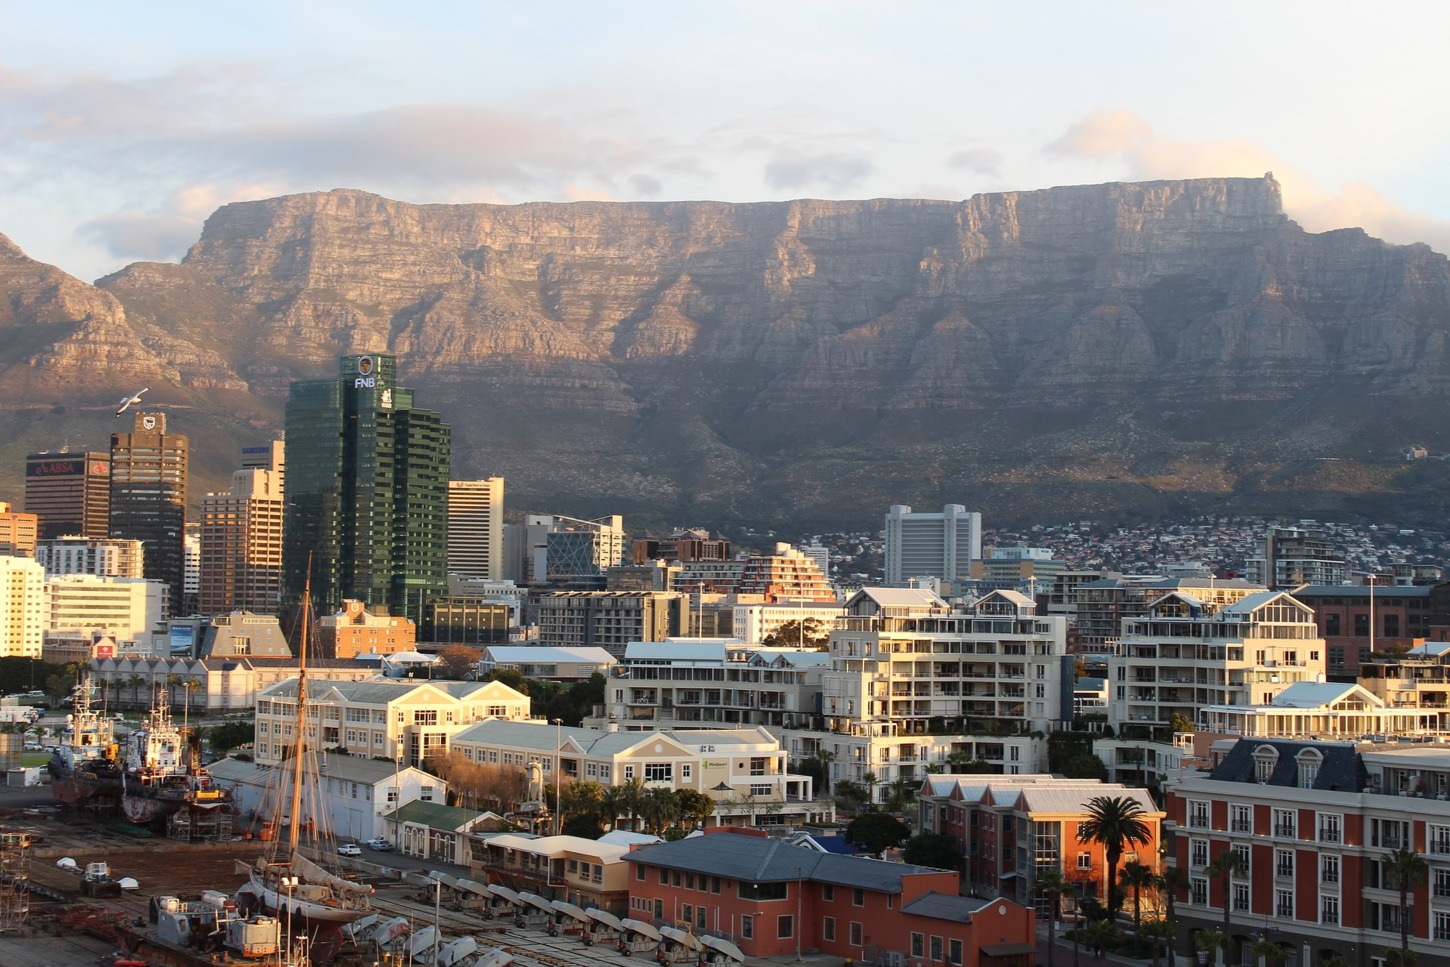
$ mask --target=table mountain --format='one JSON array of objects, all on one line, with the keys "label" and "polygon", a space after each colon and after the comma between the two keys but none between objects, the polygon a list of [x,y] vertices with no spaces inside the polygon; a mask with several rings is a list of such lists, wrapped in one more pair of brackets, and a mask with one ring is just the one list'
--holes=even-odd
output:
[{"label": "table mountain", "polygon": [[622,512],[663,522],[794,522],[803,527],[874,526],[889,503],[967,503],[995,521],[1131,517],[1209,511],[1438,518],[1444,507],[1443,462],[1400,460],[1400,448],[1413,442],[1443,453],[1450,363],[1450,266],[1426,245],[1392,246],[1353,229],[1311,235],[1284,216],[1278,184],[1268,176],[1074,187],[977,196],[960,202],[922,200],[414,205],[348,189],[232,204],[215,212],[181,265],[138,263],[89,287],[0,244],[0,333],[6,340],[7,475],[25,448],[106,445],[111,401],[135,385],[152,385],[148,402],[173,409],[172,428],[191,434],[203,477],[219,486],[238,446],[276,429],[289,380],[331,374],[340,353],[384,350],[400,355],[401,380],[454,424],[457,476],[506,475],[512,508],[571,513]]}]

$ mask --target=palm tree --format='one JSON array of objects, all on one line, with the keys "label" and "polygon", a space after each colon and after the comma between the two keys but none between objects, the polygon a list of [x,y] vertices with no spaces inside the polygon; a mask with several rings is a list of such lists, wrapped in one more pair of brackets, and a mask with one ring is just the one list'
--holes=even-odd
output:
[{"label": "palm tree", "polygon": [[1176,937],[1176,916],[1175,905],[1177,894],[1188,886],[1188,879],[1182,870],[1175,866],[1165,867],[1157,879],[1157,885],[1162,892],[1165,905],[1166,920],[1169,926],[1168,941],[1169,967],[1176,967],[1176,951],[1173,944]]},{"label": "palm tree", "polygon": [[1117,869],[1125,848],[1129,844],[1147,844],[1151,842],[1152,830],[1143,818],[1145,810],[1134,798],[1127,796],[1112,797],[1098,796],[1089,801],[1087,808],[1089,819],[1080,825],[1078,841],[1098,843],[1104,847],[1107,878],[1106,893],[1109,916],[1115,914],[1120,904],[1117,880]]},{"label": "palm tree", "polygon": [[139,695],[140,688],[146,683],[146,678],[138,673],[133,673],[128,679],[128,683],[131,687],[133,694],[133,701],[138,707],[142,705]]},{"label": "palm tree", "polygon": [[903,812],[915,798],[915,784],[911,779],[899,778],[890,783],[888,789],[888,799],[892,812]]},{"label": "palm tree", "polygon": [[631,830],[638,831],[642,808],[648,789],[643,779],[635,777],[626,781],[621,787],[621,811],[630,817]]},{"label": "palm tree", "polygon": [[1425,883],[1428,877],[1428,864],[1422,855],[1408,848],[1401,848],[1388,853],[1382,862],[1386,884],[1397,886],[1399,895],[1400,952],[1405,955],[1410,955],[1409,942],[1410,914],[1410,892],[1413,886]]},{"label": "palm tree", "polygon": [[1317,963],[1317,967],[1349,967],[1348,959],[1343,955],[1338,953],[1331,953],[1322,957]]},{"label": "palm tree", "polygon": [[1049,899],[1048,918],[1049,939],[1048,946],[1047,967],[1053,967],[1056,933],[1056,927],[1060,912],[1061,898],[1070,888],[1060,869],[1054,866],[1041,868],[1037,871],[1036,888],[1041,895]]},{"label": "palm tree", "polygon": [[824,798],[830,798],[831,791],[830,765],[836,758],[834,753],[822,747],[817,749],[815,756],[820,768],[824,789]]},{"label": "palm tree", "polygon": [[1254,941],[1251,950],[1254,956],[1262,959],[1265,967],[1283,967],[1288,962],[1290,955],[1288,950],[1267,937],[1262,937]]},{"label": "palm tree", "polygon": [[1151,868],[1134,859],[1123,866],[1121,884],[1132,889],[1134,904],[1134,931],[1136,935],[1141,930],[1141,891],[1145,888],[1152,888],[1157,878]]},{"label": "palm tree", "polygon": [[1418,960],[1417,953],[1399,948],[1390,948],[1385,951],[1385,961],[1386,967],[1415,967]]},{"label": "palm tree", "polygon": [[1146,924],[1141,928],[1140,935],[1147,938],[1151,945],[1151,957],[1153,967],[1159,967],[1160,949],[1160,944],[1166,941],[1171,942],[1172,933],[1170,925],[1165,920],[1155,920]]},{"label": "palm tree", "polygon": [[168,704],[174,704],[175,692],[176,688],[182,684],[185,679],[179,674],[172,673],[164,676],[163,682],[165,686]]},{"label": "palm tree", "polygon": [[604,789],[600,804],[601,813],[605,820],[605,825],[612,829],[615,827],[619,815],[627,810],[627,793],[623,786],[610,785]]},{"label": "palm tree", "polygon": [[875,804],[874,787],[879,779],[874,771],[868,770],[862,774],[862,781],[867,793],[866,801],[869,808],[874,808]]},{"label": "palm tree", "polygon": [[1223,887],[1223,928],[1221,932],[1225,940],[1224,949],[1227,950],[1230,936],[1230,916],[1232,905],[1232,877],[1247,874],[1237,852],[1231,848],[1226,848],[1213,859],[1205,870],[1210,876],[1219,878]]},{"label": "palm tree", "polygon": [[673,789],[665,786],[656,786],[648,789],[639,807],[640,817],[645,820],[646,829],[653,829],[656,835],[663,835],[665,829],[678,817],[679,809]]}]

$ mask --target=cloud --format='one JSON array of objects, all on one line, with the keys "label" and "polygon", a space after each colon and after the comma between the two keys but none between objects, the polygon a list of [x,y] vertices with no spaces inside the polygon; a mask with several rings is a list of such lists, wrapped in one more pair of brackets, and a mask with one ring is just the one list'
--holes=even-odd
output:
[{"label": "cloud", "polygon": [[955,152],[948,157],[948,166],[956,168],[964,168],[977,174],[997,176],[1003,159],[1000,153],[991,149],[981,148]]},{"label": "cloud", "polygon": [[765,166],[765,183],[774,190],[795,190],[822,183],[831,191],[841,192],[861,183],[874,171],[874,166],[864,158],[832,153],[805,155],[779,155]]},{"label": "cloud", "polygon": [[652,176],[637,174],[630,177],[629,184],[634,194],[638,197],[646,197],[651,198],[660,196],[663,186],[660,180]]},{"label": "cloud", "polygon": [[1241,140],[1200,142],[1180,141],[1160,136],[1147,121],[1124,109],[1101,110],[1071,125],[1061,136],[1044,147],[1047,154],[1074,160],[1120,159],[1126,163],[1130,180],[1152,180],[1215,177],[1258,177],[1271,170],[1280,184],[1286,213],[1310,233],[1357,227],[1372,235],[1398,244],[1427,243],[1440,252],[1450,252],[1450,222],[1436,220],[1396,205],[1365,184],[1349,183],[1327,191],[1292,164],[1259,145]]},{"label": "cloud", "polygon": [[136,213],[120,213],[94,219],[83,224],[77,230],[78,237],[97,244],[110,254],[123,260],[172,261],[178,259],[197,238],[199,223],[195,220],[173,215],[151,215]]}]

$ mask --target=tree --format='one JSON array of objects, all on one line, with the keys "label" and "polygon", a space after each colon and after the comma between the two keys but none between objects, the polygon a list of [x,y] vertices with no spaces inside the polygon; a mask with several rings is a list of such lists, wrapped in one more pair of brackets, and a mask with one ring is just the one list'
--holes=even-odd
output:
[{"label": "tree", "polygon": [[1265,967],[1284,967],[1290,958],[1290,952],[1279,944],[1266,937],[1260,937],[1251,945],[1251,951],[1254,956],[1262,959]]},{"label": "tree", "polygon": [[1166,921],[1156,920],[1143,925],[1139,932],[1139,936],[1148,940],[1151,946],[1151,957],[1153,967],[1158,967],[1160,955],[1160,945],[1172,939],[1172,929]]},{"label": "tree", "polygon": [[1386,967],[1416,967],[1418,959],[1418,954],[1412,951],[1406,951],[1401,948],[1386,949],[1385,958]]},{"label": "tree", "polygon": [[598,826],[605,788],[596,781],[590,780],[573,780],[562,786],[556,808],[562,830],[566,818],[573,816],[584,816]]},{"label": "tree", "polygon": [[146,684],[146,678],[138,673],[134,673],[127,679],[133,691],[133,701],[137,706],[141,706],[140,691],[141,687]]},{"label": "tree", "polygon": [[464,679],[477,670],[477,664],[482,656],[482,650],[460,644],[448,644],[437,654],[443,676],[449,679],[460,680]]},{"label": "tree", "polygon": [[1130,796],[1097,796],[1088,802],[1088,819],[1080,825],[1079,841],[1097,843],[1103,846],[1106,864],[1106,895],[1109,914],[1115,913],[1120,905],[1117,881],[1117,869],[1125,848],[1131,844],[1149,844],[1152,836],[1151,827],[1144,821],[1145,809]]},{"label": "tree", "polygon": [[716,807],[715,801],[706,794],[690,789],[678,789],[675,794],[680,824],[692,830],[697,827],[703,829],[712,817]]},{"label": "tree", "polygon": [[887,813],[874,811],[861,814],[847,826],[846,832],[847,840],[867,853],[878,854],[887,849],[898,845],[911,835],[911,831],[904,823]]},{"label": "tree", "polygon": [[903,860],[909,864],[947,870],[961,870],[963,855],[958,843],[953,837],[943,834],[929,833],[911,837],[906,843],[903,852]]},{"label": "tree", "polygon": [[1175,733],[1186,733],[1191,734],[1195,732],[1196,728],[1192,720],[1181,713],[1173,713],[1170,719],[1170,730]]},{"label": "tree", "polygon": [[1076,754],[1068,763],[1063,772],[1065,778],[1108,780],[1108,769],[1101,759],[1096,755],[1090,752]]},{"label": "tree", "polygon": [[899,778],[890,783],[887,788],[887,804],[892,812],[903,812],[915,799],[916,784],[911,779]]},{"label": "tree", "polygon": [[1048,899],[1048,929],[1049,933],[1047,967],[1053,967],[1057,923],[1061,912],[1061,898],[1069,889],[1069,885],[1057,866],[1039,868],[1035,884],[1038,893]]},{"label": "tree", "polygon": [[1089,924],[1083,932],[1083,940],[1086,945],[1095,952],[1100,962],[1104,959],[1108,950],[1116,946],[1120,938],[1120,932],[1111,919],[1099,919]]},{"label": "tree", "polygon": [[1142,925],[1141,916],[1141,893],[1143,889],[1150,888],[1155,884],[1156,876],[1150,867],[1135,860],[1124,865],[1122,872],[1121,883],[1132,890],[1134,902],[1134,930],[1135,934],[1139,933]]},{"label": "tree", "polygon": [[644,781],[637,776],[628,780],[617,788],[621,790],[618,805],[622,814],[629,816],[631,825],[631,830],[638,831],[641,815],[648,789]]},{"label": "tree", "polygon": [[[1223,889],[1223,928],[1221,932],[1226,941],[1231,936],[1230,917],[1232,906],[1232,877],[1244,875],[1246,872],[1237,852],[1231,848],[1226,848],[1211,861],[1206,870],[1210,877],[1220,878]],[[1228,945],[1227,941],[1223,948],[1227,950]]]},{"label": "tree", "polygon": [[806,618],[800,621],[788,621],[779,626],[776,630],[765,636],[763,643],[768,646],[777,647],[799,647],[821,649],[825,647],[829,637],[820,620],[813,618]]},{"label": "tree", "polygon": [[648,789],[642,800],[639,811],[647,829],[652,829],[656,835],[660,835],[679,817],[679,809],[674,789],[666,786],[655,786]]},{"label": "tree", "polygon": [[239,721],[226,723],[213,727],[208,734],[208,738],[213,748],[219,750],[226,751],[254,740],[255,728],[254,723],[246,721]]},{"label": "tree", "polygon": [[488,681],[498,681],[525,695],[530,695],[530,682],[523,674],[516,669],[510,668],[496,668],[488,673]]},{"label": "tree", "polygon": [[1230,943],[1229,937],[1224,933],[1213,929],[1199,931],[1194,938],[1195,949],[1210,954],[1221,950],[1225,951]]},{"label": "tree", "polygon": [[1389,853],[1384,857],[1383,866],[1386,883],[1397,887],[1399,896],[1400,938],[1400,951],[1409,956],[1410,894],[1412,887],[1426,882],[1429,870],[1427,862],[1422,855],[1408,848],[1400,848]]}]

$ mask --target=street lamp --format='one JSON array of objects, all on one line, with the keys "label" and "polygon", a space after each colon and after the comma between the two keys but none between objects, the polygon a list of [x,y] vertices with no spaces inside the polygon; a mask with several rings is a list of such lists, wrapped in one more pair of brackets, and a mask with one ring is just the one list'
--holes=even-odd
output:
[{"label": "street lamp", "polygon": [[562,814],[560,794],[561,790],[562,767],[561,750],[561,734],[562,718],[554,718],[553,723],[556,727],[556,755],[554,764],[555,770],[555,791],[556,795],[555,804],[554,831],[555,835],[559,835],[561,831],[561,822]]},{"label": "street lamp", "polygon": [[291,960],[292,903],[292,892],[298,881],[297,876],[283,876],[280,884],[285,887],[287,896],[286,936],[285,940],[288,950],[288,960]]},{"label": "street lamp", "polygon": [[432,964],[437,964],[438,960],[438,949],[439,941],[441,894],[442,879],[440,877],[435,880],[435,910],[433,951],[431,961]]}]

